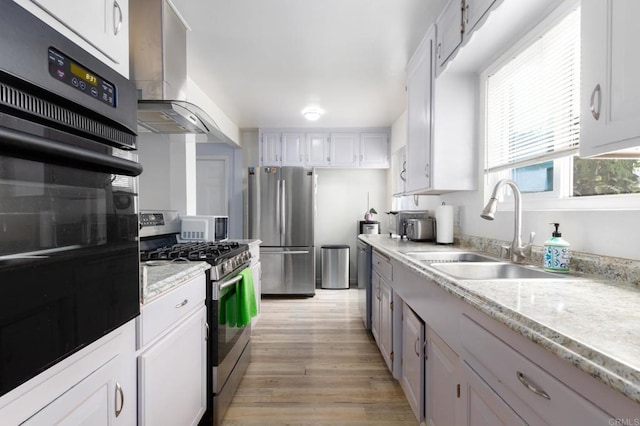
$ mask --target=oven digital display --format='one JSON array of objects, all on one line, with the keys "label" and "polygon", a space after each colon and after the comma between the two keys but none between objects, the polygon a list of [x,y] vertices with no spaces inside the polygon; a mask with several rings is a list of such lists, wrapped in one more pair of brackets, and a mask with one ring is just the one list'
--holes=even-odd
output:
[{"label": "oven digital display", "polygon": [[87,95],[92,97],[112,107],[116,107],[116,89],[114,85],[68,57],[57,50],[53,48],[48,48],[48,54],[49,74],[55,79],[73,87]]},{"label": "oven digital display", "polygon": [[74,62],[70,62],[70,70],[72,74],[90,84],[93,86],[97,86],[98,78],[93,74],[78,65]]}]

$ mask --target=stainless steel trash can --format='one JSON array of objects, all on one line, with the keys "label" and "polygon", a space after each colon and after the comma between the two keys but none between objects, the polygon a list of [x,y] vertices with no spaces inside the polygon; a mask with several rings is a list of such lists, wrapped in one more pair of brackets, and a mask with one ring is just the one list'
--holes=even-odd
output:
[{"label": "stainless steel trash can", "polygon": [[326,289],[349,289],[349,245],[321,245],[322,267],[322,281],[321,288]]}]

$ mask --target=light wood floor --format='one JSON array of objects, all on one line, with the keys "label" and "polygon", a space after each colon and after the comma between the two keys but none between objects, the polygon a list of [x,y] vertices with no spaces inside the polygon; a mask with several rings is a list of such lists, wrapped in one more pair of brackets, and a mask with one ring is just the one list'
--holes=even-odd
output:
[{"label": "light wood floor", "polygon": [[371,335],[364,329],[358,309],[357,290],[318,290],[313,298],[263,299],[261,317],[253,332],[252,340],[253,346],[251,363],[222,424],[224,426],[245,425],[416,425],[417,423],[399,384],[390,374]]}]

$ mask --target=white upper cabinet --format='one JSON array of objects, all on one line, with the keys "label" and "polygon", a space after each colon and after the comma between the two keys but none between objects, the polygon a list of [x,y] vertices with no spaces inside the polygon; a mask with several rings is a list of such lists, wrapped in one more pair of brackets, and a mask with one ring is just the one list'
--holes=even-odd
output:
[{"label": "white upper cabinet", "polygon": [[449,60],[455,56],[457,49],[469,39],[474,30],[478,27],[481,20],[485,16],[496,0],[451,0],[446,6],[436,22],[437,33],[436,36],[437,43],[436,48],[436,75],[439,75],[444,69]]},{"label": "white upper cabinet", "polygon": [[431,187],[429,169],[430,163],[432,135],[431,129],[432,125],[432,113],[433,53],[435,38],[435,32],[433,26],[424,38],[414,54],[408,65],[407,77],[408,121],[406,152],[406,180],[405,184],[406,192],[411,192]]},{"label": "white upper cabinet", "polygon": [[305,135],[302,133],[282,133],[281,141],[282,161],[282,166],[304,166],[304,161]]},{"label": "white upper cabinet", "polygon": [[461,43],[463,30],[462,25],[462,10],[463,4],[461,0],[451,0],[446,6],[436,23],[437,33],[436,37],[437,41],[436,50],[437,68],[438,72],[444,65]]},{"label": "white upper cabinet", "polygon": [[327,166],[329,163],[330,150],[329,146],[330,146],[328,137],[326,133],[308,133],[306,136],[306,153],[307,157],[306,160],[308,166]]},{"label": "white upper cabinet", "polygon": [[640,146],[640,78],[640,57],[637,53],[637,42],[640,38],[640,28],[636,21],[640,13],[640,2],[633,0],[604,1],[600,0],[583,0],[581,8],[581,57],[582,62],[581,87],[580,156],[590,156]]},{"label": "white upper cabinet", "polygon": [[129,0],[87,0],[80,2],[73,0],[14,0],[19,4],[96,57],[123,75],[128,78],[129,74]]},{"label": "white upper cabinet", "polygon": [[359,149],[359,142],[358,133],[352,132],[337,132],[335,133],[331,133],[330,140],[330,166],[339,167],[358,167]]},{"label": "white upper cabinet", "polygon": [[485,15],[496,0],[464,0],[463,17],[463,33],[467,38],[472,33],[476,26]]},{"label": "white upper cabinet", "polygon": [[360,167],[371,168],[388,168],[390,164],[389,157],[389,148],[388,133],[360,133]]},{"label": "white upper cabinet", "polygon": [[261,134],[260,151],[261,166],[279,166],[281,163],[281,136],[280,132],[266,132]]},{"label": "white upper cabinet", "polygon": [[260,129],[259,141],[260,165],[265,166],[296,166],[319,167],[352,168],[389,168],[390,164],[389,155],[389,130],[382,128],[350,128],[337,131],[330,129],[319,129],[307,132],[302,129]]},{"label": "white upper cabinet", "polygon": [[409,63],[407,79],[408,97],[408,122],[406,152],[406,193],[437,194],[454,191],[475,189],[476,181],[475,173],[476,151],[474,147],[475,75],[450,73],[433,80],[434,42],[434,31],[433,26],[427,33]]}]

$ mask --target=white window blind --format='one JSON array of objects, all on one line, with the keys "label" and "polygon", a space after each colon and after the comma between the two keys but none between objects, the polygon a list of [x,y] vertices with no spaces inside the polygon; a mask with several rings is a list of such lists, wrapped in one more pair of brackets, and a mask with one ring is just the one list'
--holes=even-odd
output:
[{"label": "white window blind", "polygon": [[578,9],[570,13],[557,24],[493,73],[487,77],[486,86],[487,118],[486,171],[491,172],[528,165],[560,157],[577,151],[579,140],[580,94],[580,14]]}]

